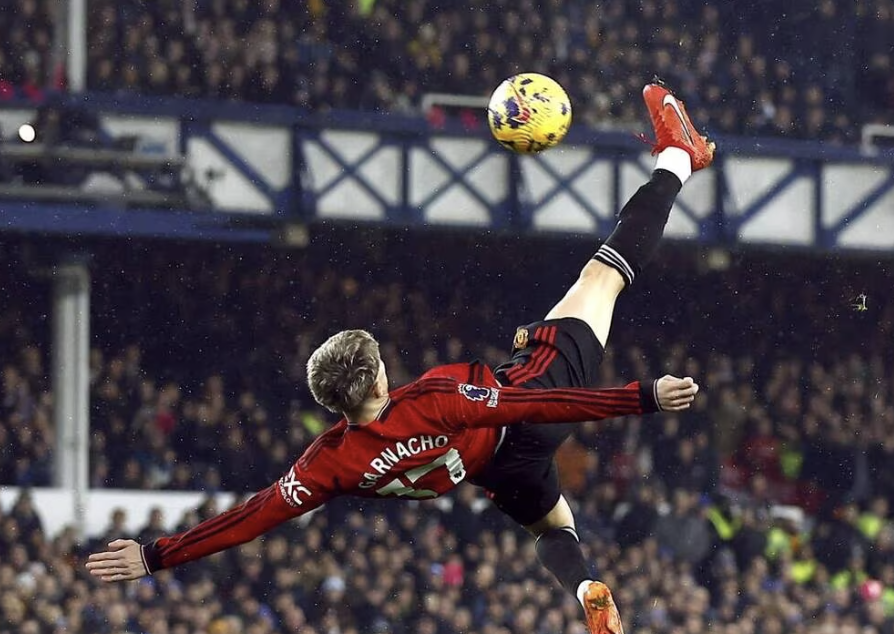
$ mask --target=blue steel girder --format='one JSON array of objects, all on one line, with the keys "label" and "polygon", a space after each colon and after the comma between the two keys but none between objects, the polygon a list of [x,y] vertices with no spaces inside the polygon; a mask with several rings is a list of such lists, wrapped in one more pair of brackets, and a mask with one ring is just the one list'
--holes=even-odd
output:
[{"label": "blue steel girder", "polygon": [[894,168],[889,168],[887,177],[879,184],[871,190],[848,210],[843,215],[833,226],[824,229],[824,234],[823,238],[830,240],[829,244],[834,245],[838,245],[838,235],[851,223],[857,220],[861,216],[871,210],[873,205],[880,200],[894,189]]},{"label": "blue steel girder", "polygon": [[[599,214],[599,210],[589,201],[578,193],[572,186],[575,180],[586,172],[595,163],[602,161],[608,161],[612,159],[602,159],[593,157],[593,150],[588,150],[591,160],[585,161],[565,176],[561,175],[545,160],[541,160],[537,165],[555,180],[553,185],[536,205],[538,207],[543,207],[561,194],[566,194],[576,201],[584,211],[596,220],[598,227],[603,222]],[[532,209],[530,215],[533,216],[535,210]]]},{"label": "blue steel girder", "polygon": [[430,157],[448,172],[448,182],[441,188],[433,191],[417,205],[421,211],[442,196],[453,186],[460,186],[488,210],[492,223],[499,223],[498,219],[494,217],[493,210],[494,205],[486,200],[464,177],[477,167],[486,159],[500,152],[503,148],[493,148],[486,145],[476,157],[462,168],[456,169],[440,155],[432,149],[430,145],[425,145],[429,150]]},{"label": "blue steel girder", "polygon": [[[803,177],[810,177],[813,181],[815,193],[818,185],[817,179],[820,178],[813,166],[810,162],[795,161],[791,169],[775,182],[769,189],[759,196],[738,214],[731,214],[729,209],[725,210],[725,222],[734,235],[738,235],[740,228],[762,211],[765,206],[799,179]],[[814,203],[813,214],[819,213]],[[728,178],[728,174],[724,174],[723,178]],[[725,190],[729,191],[728,185]]]},{"label": "blue steel girder", "polygon": [[[181,120],[181,138],[182,152],[186,154],[186,146],[188,139],[200,138],[208,142],[256,188],[260,194],[268,199],[273,209],[273,214],[282,215],[287,213],[294,201],[292,184],[278,190],[270,186],[266,178],[261,174],[227,143],[213,133],[210,122],[201,121]],[[293,163],[297,159],[293,156]]]},{"label": "blue steel girder", "polygon": [[[359,171],[368,160],[385,147],[396,145],[394,141],[386,139],[380,135],[379,141],[368,150],[352,161],[347,161],[327,142],[323,140],[322,135],[323,130],[315,130],[309,133],[304,133],[304,138],[313,140],[332,160],[338,164],[342,171],[324,187],[314,191],[314,196],[317,200],[345,181],[349,179],[356,183],[381,204],[387,215],[391,215],[395,211],[394,207],[380,194],[376,187],[365,178]],[[401,174],[406,179],[407,165],[402,165]],[[402,204],[406,203],[405,199]]]},{"label": "blue steel girder", "polygon": [[271,187],[266,178],[249,164],[228,144],[218,137],[208,128],[203,129],[199,128],[191,137],[202,137],[212,145],[232,164],[241,172],[243,176],[253,184],[263,196],[267,197],[274,208],[274,212],[283,212],[283,205],[288,204],[289,194],[288,188],[277,190]]}]

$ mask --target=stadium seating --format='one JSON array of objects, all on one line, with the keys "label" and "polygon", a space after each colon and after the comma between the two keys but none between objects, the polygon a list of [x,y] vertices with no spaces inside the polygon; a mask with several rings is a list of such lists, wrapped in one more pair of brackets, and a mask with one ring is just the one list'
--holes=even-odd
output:
[{"label": "stadium seating", "polygon": [[[199,2],[193,19],[161,2],[140,11],[104,0],[92,0],[101,28],[93,29],[91,88],[295,104],[316,110],[334,108],[405,110],[417,105],[423,92],[486,95],[505,75],[534,69],[551,73],[570,89],[579,121],[598,126],[639,125],[637,94],[655,72],[680,88],[710,131],[826,139],[841,143],[855,140],[860,122],[890,122],[894,92],[890,39],[894,10],[892,0],[867,0],[842,8],[831,2],[802,2],[786,13],[767,3],[753,3],[745,10],[722,3],[669,2],[617,3],[610,6],[579,2],[477,2],[469,9],[443,3],[406,5],[395,0],[379,0],[366,16],[354,8],[364,3],[309,3],[305,11],[274,0],[257,9],[242,1]],[[158,33],[169,35],[164,46]],[[808,27],[812,37],[800,37]]]},{"label": "stadium seating", "polygon": [[48,91],[60,87],[59,77],[53,64],[53,50],[55,31],[53,24],[54,4],[47,0],[8,0],[3,3],[3,16],[0,20],[0,33],[5,44],[0,56],[0,101],[21,97],[37,101],[42,100]]},{"label": "stadium seating", "polygon": [[[123,94],[173,95],[294,105],[314,110],[343,109],[414,111],[425,92],[485,96],[504,76],[533,69],[555,75],[571,92],[577,120],[598,127],[640,126],[638,91],[656,73],[668,79],[690,102],[690,110],[709,132],[824,139],[838,144],[857,141],[862,123],[894,123],[894,63],[890,35],[894,27],[894,0],[861,0],[845,4],[796,0],[794,5],[759,1],[742,8],[728,3],[681,1],[600,4],[530,0],[522,2],[414,3],[408,7],[397,0],[370,2],[309,2],[299,7],[276,0],[257,5],[239,0],[206,0],[186,6],[172,0],[142,3],[89,0],[88,89]],[[0,84],[0,97],[19,94],[38,99],[59,81],[50,63],[52,32],[47,1],[17,0],[0,27],[4,40],[14,44],[5,54],[8,68]]]},{"label": "stadium seating", "polygon": [[[668,371],[696,375],[705,388],[695,412],[583,426],[560,460],[595,565],[615,588],[633,632],[842,632],[865,623],[884,633],[894,612],[894,558],[886,502],[894,493],[891,463],[894,394],[883,361],[893,357],[888,274],[871,261],[852,261],[822,270],[811,259],[746,253],[726,271],[698,270],[705,261],[670,247],[621,302],[601,382],[611,384]],[[375,232],[362,238],[345,229],[322,232],[305,251],[265,251],[249,247],[180,247],[151,242],[104,246],[93,263],[95,348],[91,356],[92,486],[252,491],[275,479],[331,417],[314,408],[301,384],[303,364],[311,348],[335,328],[367,326],[381,339],[392,380],[402,383],[432,364],[477,356],[496,362],[516,324],[542,314],[593,249],[587,242],[537,240],[529,258],[515,239]],[[345,502],[316,515],[308,529],[290,527],[256,545],[126,588],[101,589],[84,575],[79,563],[93,544],[74,544],[70,535],[42,535],[26,501],[0,513],[0,618],[0,632],[44,631],[43,621],[71,620],[73,631],[138,631],[365,632],[579,632],[578,610],[537,568],[528,542],[491,509],[479,514],[471,487],[458,495],[453,509]],[[0,258],[8,298],[0,328],[3,355],[2,484],[46,485],[53,443],[47,364],[47,319],[47,282],[32,276],[25,250],[9,247]],[[851,304],[858,291],[867,292],[872,311],[856,311]],[[400,574],[388,573],[387,557],[413,562]]]},{"label": "stadium seating", "polygon": [[[306,527],[286,526],[245,547],[128,585],[102,586],[84,573],[84,556],[114,537],[152,537],[150,528],[132,536],[113,530],[89,543],[79,543],[72,534],[44,535],[25,493],[14,506],[0,510],[0,633],[87,632],[211,633],[300,634],[352,633],[543,634],[584,634],[579,606],[552,581],[536,561],[531,539],[491,510],[477,511],[474,488],[463,486],[450,509],[378,502],[365,504],[333,503],[312,517]],[[883,634],[894,624],[894,532],[883,503],[861,513],[853,506],[812,526],[812,538],[784,517],[772,517],[759,504],[741,505],[735,515],[726,506],[677,489],[671,495],[645,484],[630,504],[621,503],[608,489],[597,490],[577,511],[582,539],[601,577],[614,588],[628,630],[653,634],[775,632]],[[874,535],[867,527],[881,527]]]}]

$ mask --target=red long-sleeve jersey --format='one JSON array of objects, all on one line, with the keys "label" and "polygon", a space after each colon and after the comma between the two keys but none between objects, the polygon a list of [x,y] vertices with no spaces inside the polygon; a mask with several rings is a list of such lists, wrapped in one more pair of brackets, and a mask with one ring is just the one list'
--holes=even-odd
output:
[{"label": "red long-sleeve jersey", "polygon": [[391,392],[390,401],[375,421],[362,426],[343,420],[317,438],[282,478],[243,504],[176,535],[161,538],[143,547],[144,562],[150,572],[175,566],[252,540],[278,525],[314,509],[340,495],[415,499],[434,498],[447,492],[463,480],[479,473],[494,455],[502,439],[505,426],[518,422],[545,423],[577,422],[658,411],[654,384],[632,383],[623,388],[601,389],[530,389],[500,386],[489,368],[478,362],[437,367],[416,381]]}]

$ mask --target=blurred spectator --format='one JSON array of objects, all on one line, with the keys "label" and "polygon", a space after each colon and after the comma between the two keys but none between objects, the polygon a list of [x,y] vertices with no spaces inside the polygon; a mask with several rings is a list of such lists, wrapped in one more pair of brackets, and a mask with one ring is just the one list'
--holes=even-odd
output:
[{"label": "blurred spectator", "polygon": [[660,547],[672,558],[695,565],[699,564],[708,554],[712,544],[710,529],[698,501],[697,494],[681,489],[675,489],[673,494],[670,512],[658,519],[655,525],[654,535]]},{"label": "blurred spectator", "polygon": [[40,102],[48,89],[60,88],[58,69],[53,67],[54,24],[53,19],[55,4],[47,0],[8,0],[2,7],[3,15],[0,25],[0,32],[3,36],[4,46],[0,56],[0,101],[18,97]]},{"label": "blurred spectator", "polygon": [[656,508],[656,493],[653,487],[645,485],[639,488],[633,501],[623,512],[618,521],[618,531],[616,539],[621,547],[627,547],[640,544],[653,535],[658,516],[658,512]]},{"label": "blurred spectator", "polygon": [[857,527],[858,517],[858,509],[855,504],[849,503],[835,509],[829,521],[823,524],[815,534],[813,541],[813,548],[820,562],[832,571],[839,571],[848,567],[855,558],[865,558],[867,542]]}]

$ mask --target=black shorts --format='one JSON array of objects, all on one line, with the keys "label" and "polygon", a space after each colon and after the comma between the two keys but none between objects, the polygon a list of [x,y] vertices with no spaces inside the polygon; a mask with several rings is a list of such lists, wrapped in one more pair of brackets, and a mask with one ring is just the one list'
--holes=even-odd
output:
[{"label": "black shorts", "polygon": [[[533,424],[524,422],[507,426],[504,438],[494,458],[484,471],[473,479],[473,483],[486,489],[497,507],[525,527],[539,521],[554,507],[560,496],[558,472],[554,457],[556,450],[572,433],[577,424]],[[604,356],[604,349],[589,326],[583,321],[574,317],[536,322],[517,330],[512,359],[495,369],[495,375],[501,384],[529,388],[595,387],[596,371]]]}]

